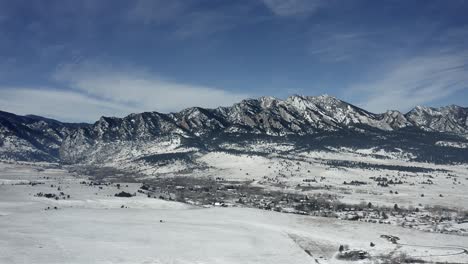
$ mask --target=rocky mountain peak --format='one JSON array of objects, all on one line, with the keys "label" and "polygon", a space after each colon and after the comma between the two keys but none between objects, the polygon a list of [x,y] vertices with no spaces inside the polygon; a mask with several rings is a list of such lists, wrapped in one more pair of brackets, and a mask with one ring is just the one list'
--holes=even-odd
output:
[{"label": "rocky mountain peak", "polygon": [[84,124],[69,124],[35,116],[20,116],[0,111],[0,156],[8,157],[7,153],[18,153],[30,150],[40,156],[47,152],[51,159],[58,159],[58,149],[61,148],[61,157],[70,160],[77,160],[100,144],[109,144],[127,142],[147,142],[166,137],[177,137],[201,140],[209,139],[211,135],[226,135],[235,134],[277,136],[294,135],[298,136],[313,135],[323,132],[358,131],[365,133],[372,131],[382,131],[389,132],[408,127],[434,132],[468,136],[468,109],[454,105],[437,108],[417,106],[406,114],[393,110],[380,114],[372,113],[329,95],[312,96],[294,95],[283,100],[272,97],[261,97],[257,99],[247,99],[228,107],[220,107],[213,109],[194,107],[188,108],[176,113],[167,114],[155,112],[150,112],[131,114],[123,118],[111,117],[102,117],[92,125]]}]

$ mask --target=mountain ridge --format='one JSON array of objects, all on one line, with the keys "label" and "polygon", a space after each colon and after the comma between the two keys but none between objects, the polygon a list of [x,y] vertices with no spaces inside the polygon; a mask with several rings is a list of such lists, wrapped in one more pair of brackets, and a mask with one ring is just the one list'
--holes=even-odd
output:
[{"label": "mountain ridge", "polygon": [[468,139],[468,108],[452,105],[437,108],[418,106],[404,114],[396,110],[389,110],[383,113],[375,114],[329,95],[311,96],[293,95],[283,100],[267,96],[254,99],[246,99],[227,107],[208,108],[190,107],[178,112],[166,113],[153,112],[133,113],[121,118],[115,117],[102,117],[92,124],[74,123],[65,123],[55,120],[32,115],[20,116],[5,112],[0,112],[0,158],[23,159],[54,161],[63,161],[74,163],[85,160],[100,147],[104,145],[109,148],[109,144],[119,145],[123,142],[158,142],[163,138],[170,138],[182,141],[190,139],[200,145],[209,145],[213,136],[229,138],[233,135],[251,135],[257,137],[276,137],[293,136],[311,138],[318,134],[337,134],[347,131],[371,135],[382,134],[401,134],[413,129],[417,133],[429,132],[442,137],[458,138],[462,141]]}]

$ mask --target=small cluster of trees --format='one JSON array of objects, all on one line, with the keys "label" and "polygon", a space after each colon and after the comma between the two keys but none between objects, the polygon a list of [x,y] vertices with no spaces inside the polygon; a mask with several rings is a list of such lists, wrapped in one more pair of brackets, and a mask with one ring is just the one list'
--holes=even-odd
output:
[{"label": "small cluster of trees", "polygon": [[123,191],[121,191],[121,192],[114,195],[116,197],[125,197],[129,198],[127,197],[132,197],[136,195],[137,194],[133,194]]}]

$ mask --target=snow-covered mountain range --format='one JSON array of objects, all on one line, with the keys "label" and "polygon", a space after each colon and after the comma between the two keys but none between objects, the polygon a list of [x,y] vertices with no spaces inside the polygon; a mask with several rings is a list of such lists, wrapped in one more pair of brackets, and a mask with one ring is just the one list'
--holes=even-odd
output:
[{"label": "snow-covered mountain range", "polygon": [[86,126],[88,124],[75,123],[65,123],[55,120],[33,115],[21,116],[6,112],[0,111],[0,157],[1,159],[51,161],[58,160],[59,149],[64,139],[75,130],[82,126]]},{"label": "snow-covered mountain range", "polygon": [[[454,147],[466,144],[468,133],[468,108],[453,105],[437,108],[418,106],[405,114],[394,110],[379,114],[372,113],[331,96],[295,96],[282,100],[271,97],[244,100],[229,107],[221,107],[214,109],[194,107],[175,113],[148,112],[129,115],[123,118],[103,117],[93,124],[72,124],[35,116],[20,116],[0,111],[0,159],[59,161],[70,163],[90,163],[101,162],[103,158],[110,159],[133,159],[149,155],[186,150],[208,151],[221,148],[227,144],[249,144],[260,139],[277,144],[293,144],[293,149],[317,148],[326,146],[343,144],[347,147],[361,147],[404,148],[422,153],[438,152],[449,160],[461,153],[446,153],[447,149],[457,149],[453,151],[466,151],[466,148]],[[439,142],[456,142],[444,144]]]}]

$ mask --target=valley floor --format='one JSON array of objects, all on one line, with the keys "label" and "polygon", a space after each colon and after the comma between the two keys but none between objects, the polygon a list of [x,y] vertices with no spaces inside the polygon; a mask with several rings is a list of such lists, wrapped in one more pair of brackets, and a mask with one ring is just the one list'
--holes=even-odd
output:
[{"label": "valley floor", "polygon": [[[24,165],[0,163],[0,263],[155,263],[337,263],[346,263],[350,261],[337,258],[340,245],[344,245],[344,252],[365,251],[366,259],[358,260],[353,263],[382,263],[386,260],[393,259],[399,261],[414,259],[433,262],[468,263],[468,236],[426,232],[397,226],[282,213],[272,211],[235,207],[223,208],[219,207],[203,208],[182,203],[151,198],[138,191],[142,185],[138,183],[118,183],[95,184],[86,177],[75,175],[49,165]],[[136,195],[130,197],[115,197],[114,195],[122,192]],[[389,241],[385,235],[399,237],[396,244]]]}]

